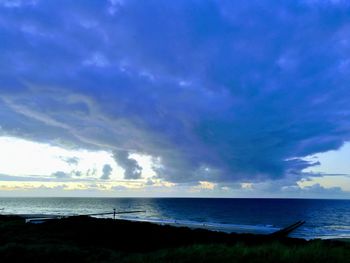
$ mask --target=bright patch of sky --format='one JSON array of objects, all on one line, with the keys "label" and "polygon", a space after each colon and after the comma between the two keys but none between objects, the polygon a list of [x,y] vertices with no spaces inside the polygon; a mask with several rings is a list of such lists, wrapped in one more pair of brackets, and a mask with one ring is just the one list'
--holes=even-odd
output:
[{"label": "bright patch of sky", "polygon": [[[100,178],[103,173],[103,167],[108,164],[112,169],[111,179],[116,180],[124,180],[123,175],[124,171],[114,160],[111,153],[106,151],[91,151],[82,149],[78,150],[71,150],[49,144],[39,143],[13,137],[0,137],[0,174],[16,176],[23,176],[38,177],[52,178],[56,175],[59,175],[64,173],[68,175],[74,173],[78,179],[87,178]],[[151,157],[134,154],[130,157],[134,159],[143,167],[142,178],[145,180],[155,175],[152,169]]]},{"label": "bright patch of sky", "polygon": [[322,153],[307,157],[306,159],[311,160],[317,160],[321,164],[305,169],[304,172],[313,174],[317,175],[318,174],[321,176],[310,177],[309,180],[304,180],[298,184],[304,186],[309,186],[317,183],[323,186],[328,188],[333,187],[341,187],[342,190],[346,191],[350,191],[350,143],[345,143],[339,150]]},{"label": "bright patch of sky", "polygon": [[122,172],[121,168],[117,166],[109,153],[104,151],[98,151],[94,152],[85,150],[69,150],[59,147],[46,144],[29,141],[12,137],[0,137],[0,173],[19,176],[31,176],[35,175],[44,176],[50,176],[56,172],[60,171],[68,173],[75,169],[86,175],[89,171],[96,170],[95,176],[101,173],[100,171],[105,164],[110,164],[113,168],[115,176],[120,179],[122,178]]},{"label": "bright patch of sky", "polygon": [[350,175],[350,143],[345,143],[339,150],[335,150],[317,154],[312,156],[307,157],[306,159],[311,160],[316,160],[320,162],[320,165],[315,166],[305,169],[305,172],[321,173],[325,174],[340,175]]}]

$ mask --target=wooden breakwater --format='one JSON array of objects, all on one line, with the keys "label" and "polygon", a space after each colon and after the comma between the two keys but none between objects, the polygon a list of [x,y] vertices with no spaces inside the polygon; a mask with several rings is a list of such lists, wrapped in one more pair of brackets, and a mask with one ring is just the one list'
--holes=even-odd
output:
[{"label": "wooden breakwater", "polygon": [[270,236],[275,237],[284,237],[289,235],[290,233],[304,224],[305,224],[305,221],[298,221],[294,223],[273,233],[271,234],[270,235]]},{"label": "wooden breakwater", "polygon": [[116,219],[116,215],[123,214],[139,213],[143,213],[147,211],[143,210],[136,210],[122,211],[118,211],[115,209],[113,209],[113,212],[109,212],[93,213],[85,214],[65,215],[46,215],[40,214],[34,215],[26,214],[18,215],[24,218],[26,223],[38,224],[54,219],[59,219],[72,217],[77,216],[96,216],[113,215],[113,219]]}]

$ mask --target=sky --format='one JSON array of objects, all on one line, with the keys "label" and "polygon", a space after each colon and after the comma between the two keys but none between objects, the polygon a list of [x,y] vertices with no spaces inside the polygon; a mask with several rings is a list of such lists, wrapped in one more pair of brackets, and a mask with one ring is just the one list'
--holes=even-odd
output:
[{"label": "sky", "polygon": [[249,1],[209,0],[93,0],[89,1],[47,0],[0,0],[0,196],[177,197],[247,197],[312,198],[350,198],[350,3],[346,0],[253,0]]}]

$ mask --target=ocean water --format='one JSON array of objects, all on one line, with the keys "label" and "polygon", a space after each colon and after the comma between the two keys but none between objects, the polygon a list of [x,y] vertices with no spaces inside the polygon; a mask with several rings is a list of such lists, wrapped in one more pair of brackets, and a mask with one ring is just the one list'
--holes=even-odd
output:
[{"label": "ocean water", "polygon": [[0,214],[22,214],[73,215],[95,213],[112,212],[114,207],[117,211],[140,210],[146,210],[142,213],[120,215],[117,217],[130,220],[144,221],[181,226],[198,227],[217,231],[234,232],[258,233],[267,234],[300,220],[306,220],[305,224],[294,232],[290,236],[308,239],[319,238],[350,238],[350,200],[322,200],[300,199],[220,199],[198,198],[0,198]]}]

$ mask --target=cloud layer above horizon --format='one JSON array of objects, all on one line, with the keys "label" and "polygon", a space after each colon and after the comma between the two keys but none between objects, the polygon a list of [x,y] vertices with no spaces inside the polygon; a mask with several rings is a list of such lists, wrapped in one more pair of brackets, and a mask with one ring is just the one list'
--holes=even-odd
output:
[{"label": "cloud layer above horizon", "polygon": [[[1,134],[69,147],[113,152],[116,162],[125,170],[124,179],[139,179],[143,168],[129,155],[136,154],[151,156],[157,178],[172,183],[197,183],[203,181],[218,183],[253,182],[291,178],[296,182],[305,176],[305,169],[318,164],[317,160],[305,160],[307,156],[338,149],[350,138],[350,4],[346,1],[319,0],[251,1],[198,1],[194,0],[164,1],[115,0],[105,1],[20,1],[0,0],[0,116]],[[113,169],[107,164],[103,172],[103,179],[109,179]]]}]

